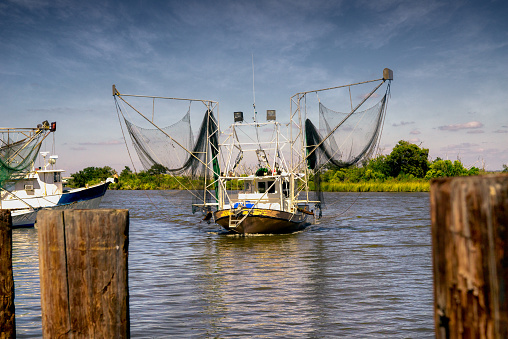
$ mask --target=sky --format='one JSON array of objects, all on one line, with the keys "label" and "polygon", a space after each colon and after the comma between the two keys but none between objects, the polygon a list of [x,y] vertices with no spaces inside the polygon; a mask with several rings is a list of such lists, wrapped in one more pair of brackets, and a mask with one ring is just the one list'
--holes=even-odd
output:
[{"label": "sky", "polygon": [[[254,96],[258,113],[273,108],[281,118],[289,116],[291,96],[299,92],[381,78],[383,69],[390,68],[394,74],[380,149],[387,155],[400,139],[409,141],[429,150],[430,159],[461,160],[466,167],[474,166],[491,171],[501,170],[508,160],[508,3],[504,1],[436,1],[430,0],[324,1],[130,1],[0,0],[0,107],[1,127],[33,127],[45,120],[57,122],[57,130],[42,147],[52,151],[53,138],[59,166],[69,175],[89,166],[110,166],[119,171],[131,164],[123,138],[112,94],[112,84],[122,93],[218,100],[222,127],[232,122],[233,111],[251,112]],[[184,113],[169,112],[165,117],[177,121]],[[361,94],[351,97],[356,103]],[[253,92],[253,68],[255,88]]]}]

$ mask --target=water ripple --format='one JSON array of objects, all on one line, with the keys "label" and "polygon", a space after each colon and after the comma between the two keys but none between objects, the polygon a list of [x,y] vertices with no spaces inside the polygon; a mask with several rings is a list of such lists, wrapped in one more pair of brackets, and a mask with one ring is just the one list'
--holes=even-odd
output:
[{"label": "water ripple", "polygon": [[[352,338],[405,337],[433,337],[431,248],[428,194],[416,193],[407,194],[369,193],[326,193],[326,198],[337,203],[329,204],[321,223],[289,235],[250,236],[244,237],[231,235],[212,224],[201,221],[198,215],[189,214],[191,198],[179,191],[107,191],[102,208],[128,208],[130,212],[129,276],[131,335],[137,338],[183,337],[188,338],[242,337],[271,338],[347,337]],[[37,231],[33,229],[14,230],[14,269],[16,288],[16,320],[18,337],[41,337],[41,325],[37,249]]]}]

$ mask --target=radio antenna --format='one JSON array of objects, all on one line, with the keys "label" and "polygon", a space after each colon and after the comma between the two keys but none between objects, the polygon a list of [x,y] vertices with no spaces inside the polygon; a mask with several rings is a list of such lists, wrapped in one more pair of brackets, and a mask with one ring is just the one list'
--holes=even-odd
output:
[{"label": "radio antenna", "polygon": [[255,78],[254,69],[254,65],[253,52],[252,55],[252,63],[253,81],[253,99],[254,117],[254,122],[257,122],[257,114],[255,102]]},{"label": "radio antenna", "polygon": [[261,149],[259,138],[259,135],[257,121],[257,114],[255,102],[255,83],[254,78],[254,65],[253,52],[252,54],[252,62],[253,80],[253,100],[254,118],[255,128],[256,132],[256,136],[258,143],[259,149]]}]

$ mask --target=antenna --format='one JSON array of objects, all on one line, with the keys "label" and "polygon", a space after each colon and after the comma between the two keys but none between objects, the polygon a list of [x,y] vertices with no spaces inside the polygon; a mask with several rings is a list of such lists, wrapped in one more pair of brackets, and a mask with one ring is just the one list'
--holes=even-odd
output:
[{"label": "antenna", "polygon": [[253,52],[252,54],[252,63],[253,81],[253,99],[254,117],[254,122],[258,121],[257,120],[257,114],[255,102],[255,78],[254,69],[254,65]]},{"label": "antenna", "polygon": [[256,137],[258,142],[258,146],[260,150],[261,148],[261,144],[260,146],[258,127],[259,127],[257,124],[257,113],[255,103],[255,97],[254,74],[254,65],[253,52],[252,55],[252,61],[253,79],[253,100],[254,116],[254,120],[256,133]]}]

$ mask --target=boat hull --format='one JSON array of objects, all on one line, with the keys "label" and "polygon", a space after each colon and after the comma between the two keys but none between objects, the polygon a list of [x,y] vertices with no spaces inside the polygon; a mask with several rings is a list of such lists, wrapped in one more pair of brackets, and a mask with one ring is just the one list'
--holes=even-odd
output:
[{"label": "boat hull", "polygon": [[32,209],[17,209],[11,211],[12,221],[12,228],[33,227],[36,221],[38,211],[45,209],[89,209],[98,208],[103,197],[109,185],[109,181],[103,183],[86,188],[75,189],[60,195],[48,196],[46,200],[47,202],[58,198],[55,204]]},{"label": "boat hull", "polygon": [[230,214],[235,212],[231,210],[220,210],[214,213],[214,218],[215,222],[227,230],[242,234],[270,234],[294,232],[308,225],[307,219],[307,215],[298,213],[296,214],[283,211],[256,208],[252,209],[245,208],[240,211],[237,211],[237,219],[241,219],[246,215],[248,216],[235,227],[230,227]]}]

